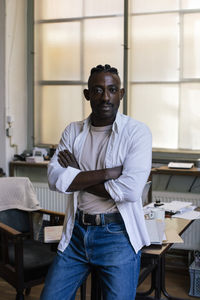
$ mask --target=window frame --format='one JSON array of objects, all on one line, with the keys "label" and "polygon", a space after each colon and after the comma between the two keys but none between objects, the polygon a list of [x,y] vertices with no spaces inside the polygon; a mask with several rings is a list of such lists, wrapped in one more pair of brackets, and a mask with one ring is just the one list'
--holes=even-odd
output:
[{"label": "window frame", "polygon": [[[151,84],[161,84],[175,83],[179,85],[179,90],[182,83],[186,83],[200,82],[200,78],[196,79],[190,78],[182,78],[183,62],[183,57],[182,53],[183,49],[183,28],[183,24],[180,24],[180,46],[180,52],[179,56],[180,64],[179,80],[170,82],[168,81],[129,81],[128,78],[129,38],[129,17],[136,15],[140,15],[170,13],[178,13],[180,17],[180,23],[183,23],[184,14],[193,13],[200,13],[200,9],[181,9],[175,10],[134,13],[129,14],[129,0],[124,0],[124,46],[123,44],[124,52],[123,63],[124,67],[123,76],[123,83],[124,87],[127,92],[124,97],[123,104],[123,113],[128,114],[129,87],[134,83]],[[28,149],[32,149],[34,146],[34,0],[28,0],[27,5],[27,66],[28,70],[27,75],[27,88],[28,98],[27,119],[28,117],[27,143]],[[159,149],[153,148],[153,161],[165,161],[176,160],[193,161],[199,158],[200,154],[200,151],[175,149],[175,150],[160,148]],[[41,85],[72,85],[80,84],[83,86],[88,83],[81,81],[53,81],[40,81]],[[71,18],[74,20],[82,20],[90,18],[99,18],[100,16],[91,17]],[[40,23],[49,23],[59,21],[54,19],[54,20],[44,20]],[[106,16],[102,16],[104,18],[114,16],[112,15],[108,15]],[[45,144],[36,146],[50,146]]]}]

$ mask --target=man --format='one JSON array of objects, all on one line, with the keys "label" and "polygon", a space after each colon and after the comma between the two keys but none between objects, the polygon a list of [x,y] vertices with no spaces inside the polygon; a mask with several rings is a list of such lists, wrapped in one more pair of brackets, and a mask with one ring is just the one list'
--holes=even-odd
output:
[{"label": "man", "polygon": [[135,296],[140,266],[140,249],[145,245],[149,245],[149,239],[144,220],[141,198],[142,192],[149,175],[151,167],[151,134],[146,125],[118,112],[119,106],[124,94],[124,89],[120,87],[121,84],[117,69],[107,65],[99,65],[92,69],[88,82],[88,89],[83,90],[86,100],[90,101],[92,113],[85,121],[71,123],[64,131],[57,150],[48,167],[48,178],[51,189],[67,194],[72,194],[72,198],[68,203],[62,236],[58,248],[57,256],[48,274],[42,295],[40,300],[69,300],[74,299],[77,289],[87,277],[92,267],[96,267],[100,280],[103,298],[107,300],[133,300]]}]

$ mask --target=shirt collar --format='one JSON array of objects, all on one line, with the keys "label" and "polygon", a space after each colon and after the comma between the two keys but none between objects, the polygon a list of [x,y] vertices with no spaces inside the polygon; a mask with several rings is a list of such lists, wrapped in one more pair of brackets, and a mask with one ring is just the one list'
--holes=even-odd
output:
[{"label": "shirt collar", "polygon": [[[115,120],[112,126],[112,131],[118,134],[120,130],[121,120],[121,114],[118,112],[117,112]],[[91,124],[90,116],[92,115],[89,115],[88,118],[87,117],[84,121],[84,129],[87,128],[89,128]]]}]

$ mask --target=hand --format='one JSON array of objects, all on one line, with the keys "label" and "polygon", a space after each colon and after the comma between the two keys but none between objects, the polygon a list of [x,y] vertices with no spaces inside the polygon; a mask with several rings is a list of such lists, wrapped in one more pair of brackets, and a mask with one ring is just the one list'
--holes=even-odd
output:
[{"label": "hand", "polygon": [[74,156],[69,150],[65,149],[65,150],[59,152],[58,155],[58,161],[61,166],[65,168],[69,167],[68,166],[79,169],[79,166]]}]

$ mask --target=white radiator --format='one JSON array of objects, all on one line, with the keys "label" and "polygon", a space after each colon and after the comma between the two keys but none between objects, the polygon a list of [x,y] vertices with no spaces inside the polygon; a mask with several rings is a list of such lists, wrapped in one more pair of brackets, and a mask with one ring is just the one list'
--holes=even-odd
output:
[{"label": "white radiator", "polygon": [[63,212],[65,213],[69,199],[70,196],[66,195],[65,194],[53,191],[50,190],[47,183],[43,183],[33,182],[33,185],[36,192],[39,203],[42,208],[54,211]]},{"label": "white radiator", "polygon": [[[200,219],[198,219],[194,221],[182,235],[184,242],[183,244],[175,244],[174,243],[173,248],[179,249],[190,250],[200,250]],[[177,192],[161,191],[152,191],[152,201],[160,200],[160,202],[170,202],[174,200],[184,201],[187,202],[191,202],[198,207],[200,207],[200,194],[194,193],[181,193]]]}]

